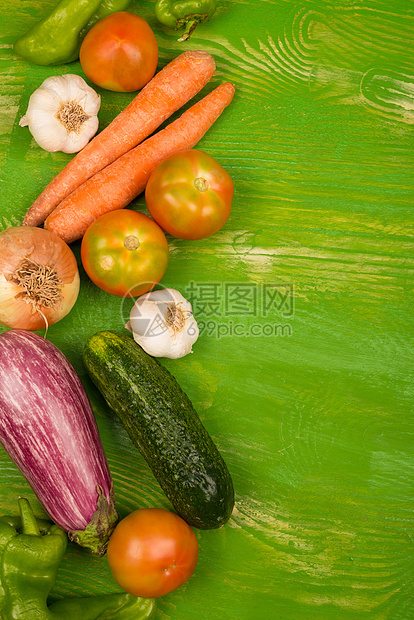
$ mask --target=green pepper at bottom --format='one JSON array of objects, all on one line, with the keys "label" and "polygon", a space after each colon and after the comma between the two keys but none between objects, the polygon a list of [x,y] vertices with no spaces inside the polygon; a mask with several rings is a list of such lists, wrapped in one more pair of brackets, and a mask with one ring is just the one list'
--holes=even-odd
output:
[{"label": "green pepper at bottom", "polygon": [[154,599],[147,599],[136,597],[126,593],[102,595],[94,597],[76,598],[68,598],[60,600],[48,607],[51,614],[50,618],[56,620],[72,620],[77,617],[80,620],[97,620],[102,617],[106,620],[149,620],[155,616],[156,604]]},{"label": "green pepper at bottom", "polygon": [[156,603],[154,599],[145,599],[134,597],[126,593],[119,593],[93,597],[62,599],[48,607],[47,598],[55,583],[59,565],[63,558],[67,545],[67,534],[59,527],[44,520],[36,519],[27,499],[21,498],[19,502],[20,517],[0,517],[0,617],[4,620],[72,620],[77,617],[83,620],[97,620],[102,617],[106,620],[148,620],[154,616]]},{"label": "green pepper at bottom", "polygon": [[157,20],[161,23],[176,30],[185,29],[185,31],[178,41],[184,41],[188,40],[198,24],[208,21],[214,14],[216,9],[216,0],[157,0],[154,9]]}]

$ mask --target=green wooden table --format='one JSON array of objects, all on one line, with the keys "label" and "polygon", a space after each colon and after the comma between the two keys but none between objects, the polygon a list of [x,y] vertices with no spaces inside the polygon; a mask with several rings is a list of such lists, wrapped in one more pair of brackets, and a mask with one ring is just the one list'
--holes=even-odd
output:
[{"label": "green wooden table", "polygon": [[[233,177],[236,191],[231,218],[221,231],[207,240],[192,242],[169,238],[172,258],[162,284],[179,289],[193,304],[202,332],[192,355],[178,360],[162,360],[189,395],[229,465],[236,489],[236,507],[229,523],[221,530],[197,532],[201,553],[195,574],[184,587],[159,600],[157,619],[284,620],[372,618],[398,620],[413,618],[413,358],[413,234],[414,14],[411,0],[272,0],[220,1],[216,17],[197,30],[187,47],[205,49],[216,58],[217,73],[201,95],[226,79],[234,82],[237,91],[233,102],[198,146],[218,159]],[[0,142],[0,228],[20,224],[28,206],[71,156],[43,152],[18,124],[32,92],[50,75],[83,72],[78,62],[60,67],[38,67],[14,57],[11,43],[55,4],[53,0],[2,0]],[[79,373],[90,395],[113,475],[119,510],[122,516],[141,506],[170,506],[147,466],[87,379],[79,357],[86,337],[103,328],[123,330],[131,305],[94,287],[82,270],[81,294],[71,313],[48,331],[48,338],[61,348]],[[117,591],[105,559],[95,559],[71,545],[60,570],[54,597]],[[0,509],[13,513],[17,497],[23,493],[33,499],[38,514],[41,509],[13,464],[0,453]],[[187,46],[155,22],[152,2],[135,0],[130,8],[148,21],[159,40],[159,69]],[[100,127],[106,126],[134,95],[101,91]],[[146,212],[145,201],[141,195],[131,207]],[[80,244],[72,244],[78,260]]]}]

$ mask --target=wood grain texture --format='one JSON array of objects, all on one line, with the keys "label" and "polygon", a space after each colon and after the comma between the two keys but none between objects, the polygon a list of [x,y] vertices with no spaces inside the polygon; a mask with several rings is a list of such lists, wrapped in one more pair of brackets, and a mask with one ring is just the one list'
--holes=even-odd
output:
[{"label": "wood grain texture", "polygon": [[[408,620],[413,617],[413,485],[414,481],[413,420],[413,246],[414,158],[412,146],[414,115],[414,10],[410,0],[334,0],[328,4],[325,0],[219,0],[216,17],[197,29],[189,45],[212,52],[217,64],[216,75],[200,97],[222,81],[231,80],[237,88],[233,102],[198,146],[218,159],[233,177],[236,191],[232,214],[226,226],[212,238],[194,243],[170,238],[171,259],[163,284],[177,288],[192,299],[202,333],[190,357],[163,361],[189,395],[227,462],[236,488],[236,508],[229,525],[217,531],[197,532],[201,555],[195,574],[185,586],[159,601],[157,620],[190,620],[207,617],[219,620],[267,620],[348,619]],[[70,156],[42,152],[18,123],[32,91],[49,75],[70,72],[82,74],[79,63],[58,67],[35,67],[14,57],[11,42],[54,4],[52,0],[20,1],[2,0],[0,133],[0,227],[19,224],[28,206]],[[79,373],[91,398],[115,482],[118,506],[123,515],[140,506],[170,506],[145,464],[87,379],[79,358],[86,338],[99,329],[123,329],[131,304],[97,290],[83,272],[79,301],[67,317],[49,329],[48,336],[67,355]],[[116,591],[106,560],[96,560],[70,545],[53,596]],[[161,67],[185,48],[174,33],[155,23],[152,2],[133,2],[131,9],[149,21],[158,39]],[[12,513],[19,494],[33,495],[3,452],[0,456],[0,508]],[[102,92],[101,127],[105,127],[133,95]],[[146,212],[143,195],[131,207]],[[79,243],[72,244],[79,261]]]}]

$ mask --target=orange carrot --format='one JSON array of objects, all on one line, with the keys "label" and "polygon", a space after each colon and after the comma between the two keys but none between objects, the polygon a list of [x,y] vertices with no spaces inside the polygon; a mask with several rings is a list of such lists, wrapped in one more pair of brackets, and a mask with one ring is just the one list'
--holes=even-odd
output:
[{"label": "orange carrot", "polygon": [[189,50],[178,56],[152,78],[150,82],[142,89],[125,109],[101,132],[94,137],[65,167],[46,187],[28,210],[23,220],[24,225],[39,226],[61,201],[89,178],[138,144],[152,133],[168,118],[192,98],[208,83],[215,71],[215,63],[213,57],[205,51]]},{"label": "orange carrot", "polygon": [[110,211],[123,208],[144,190],[151,173],[161,161],[170,154],[191,148],[199,141],[232,100],[235,90],[234,85],[226,81],[182,114],[182,116],[96,174],[66,198],[61,203],[48,217],[45,222],[45,228],[59,236],[69,244],[82,237],[91,223],[100,216]]}]

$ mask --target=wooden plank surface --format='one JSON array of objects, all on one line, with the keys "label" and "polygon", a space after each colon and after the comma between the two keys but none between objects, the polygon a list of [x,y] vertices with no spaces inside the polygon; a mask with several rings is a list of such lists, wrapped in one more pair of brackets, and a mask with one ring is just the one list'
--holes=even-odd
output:
[{"label": "wooden plank surface", "polygon": [[[169,238],[171,259],[163,284],[179,289],[192,300],[202,332],[191,357],[163,361],[189,395],[228,463],[236,488],[236,507],[230,523],[218,531],[197,532],[201,555],[195,574],[184,587],[158,601],[158,620],[191,620],[208,617],[219,620],[366,619],[408,620],[413,617],[413,267],[413,237],[414,11],[410,0],[364,0],[360,2],[315,0],[219,1],[216,17],[198,29],[188,46],[212,52],[218,72],[202,94],[224,80],[235,82],[235,100],[198,146],[218,159],[233,177],[236,191],[231,218],[219,234],[197,243]],[[47,76],[82,72],[78,62],[56,68],[31,65],[13,55],[12,42],[55,3],[51,0],[1,0],[0,228],[19,224],[30,203],[71,156],[43,152],[18,124],[31,94]],[[87,379],[79,357],[86,338],[99,329],[124,329],[130,305],[97,289],[82,271],[81,296],[70,314],[47,333],[77,368],[91,398],[113,475],[119,510],[123,515],[140,506],[170,506],[145,464]],[[71,546],[61,567],[54,596],[116,591],[106,560],[95,559]],[[134,2],[130,9],[146,19],[154,30],[160,49],[159,69],[186,47],[175,35],[155,22],[152,2]],[[10,460],[0,453],[0,508],[12,513],[19,494],[32,495]],[[133,95],[102,92],[101,129],[130,101]],[[131,207],[146,212],[143,195]],[[72,246],[79,261],[79,242]]]}]

